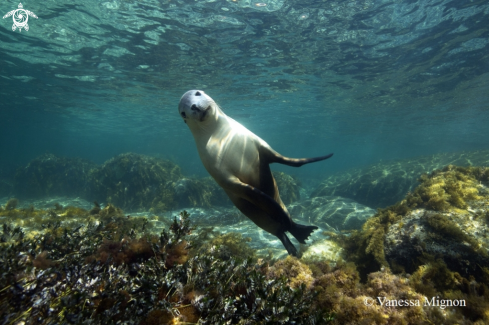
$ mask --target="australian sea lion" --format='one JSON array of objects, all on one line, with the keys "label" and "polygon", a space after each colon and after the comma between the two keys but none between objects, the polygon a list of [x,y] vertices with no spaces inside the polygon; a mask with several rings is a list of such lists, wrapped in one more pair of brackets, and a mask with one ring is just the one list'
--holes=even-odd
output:
[{"label": "australian sea lion", "polygon": [[272,149],[267,143],[247,129],[242,125],[226,115],[222,111],[212,98],[200,90],[190,90],[183,95],[179,104],[179,113],[193,134],[201,160],[209,173],[224,190],[236,207],[262,229],[278,237],[285,247],[289,254],[297,256],[297,250],[284,232],[289,231],[300,243],[304,243],[311,233],[319,227],[301,225],[294,222],[291,218],[285,206],[281,200],[277,186],[268,164],[279,163],[295,167],[299,167],[305,164],[330,158],[333,154],[314,158],[296,159],[284,157]]}]

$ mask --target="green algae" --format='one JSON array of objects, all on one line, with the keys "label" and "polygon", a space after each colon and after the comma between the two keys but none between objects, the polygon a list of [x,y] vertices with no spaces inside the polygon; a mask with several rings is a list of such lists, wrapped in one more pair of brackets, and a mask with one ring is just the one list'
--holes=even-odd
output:
[{"label": "green algae", "polygon": [[[187,213],[183,212],[159,235],[149,231],[144,224],[136,224],[117,207],[109,205],[104,208],[94,205],[93,212],[65,207],[56,214],[80,214],[80,220],[86,217],[90,220],[86,226],[73,228],[51,223],[44,232],[25,237],[21,229],[4,226],[2,238],[10,244],[0,246],[0,255],[9,271],[0,277],[0,301],[4,308],[1,312],[11,312],[14,318],[27,322],[42,315],[47,321],[57,323],[78,322],[83,319],[101,323],[132,321],[140,324],[185,323],[215,324],[224,322],[232,324],[288,323],[305,324],[340,324],[359,322],[385,324],[428,324],[434,320],[446,324],[460,323],[465,317],[475,321],[485,319],[484,284],[468,280],[449,270],[442,260],[425,258],[423,268],[409,278],[392,274],[387,266],[376,272],[369,272],[364,283],[356,264],[340,260],[333,264],[321,258],[298,259],[290,256],[283,260],[255,259],[252,251],[245,248],[247,240],[239,234],[218,234],[206,228],[195,236],[189,235],[196,231],[189,223]],[[423,299],[422,294],[443,294],[445,298],[462,299],[475,303],[469,309],[475,315],[467,316],[466,310],[458,309],[445,314],[434,308],[415,307],[403,308],[385,308],[377,304],[365,306],[365,298],[381,296],[390,299]],[[385,211],[379,219],[388,222],[394,217]],[[20,260],[15,258],[20,252],[30,252]],[[56,295],[41,296],[44,291],[55,292]],[[49,314],[42,314],[43,310],[52,310]],[[23,274],[14,280],[14,274]]]},{"label": "green algae", "polygon": [[4,208],[6,210],[12,210],[16,208],[19,202],[17,198],[12,198],[8,200]]},{"label": "green algae", "polygon": [[15,179],[14,192],[21,198],[41,198],[58,195],[63,196],[81,197],[88,200],[109,203],[131,211],[148,211],[159,214],[164,213],[176,208],[223,206],[230,202],[223,190],[209,177],[200,179],[194,178],[184,178],[178,165],[168,160],[131,153],[125,153],[108,160],[101,167],[84,160],[59,157],[50,154],[41,156],[33,160],[25,167],[18,171]]},{"label": "green algae", "polygon": [[[299,324],[328,323],[332,318],[328,310],[310,303],[316,294],[298,279],[309,268],[297,260],[292,261],[298,271],[293,288],[290,280],[284,276],[275,277],[276,272],[289,266],[291,262],[279,263],[271,267],[264,261],[256,263],[251,259],[242,259],[231,256],[224,260],[215,255],[202,252],[190,258],[189,250],[192,245],[189,235],[192,231],[186,212],[182,212],[167,229],[156,235],[147,233],[144,227],[134,228],[114,227],[114,222],[89,223],[85,226],[75,228],[63,227],[58,224],[50,225],[45,233],[29,238],[22,236],[21,229],[4,226],[3,237],[10,237],[10,244],[0,246],[0,254],[5,272],[0,275],[0,316],[28,323],[39,319],[41,324],[54,323],[77,323],[88,320],[95,323],[115,323],[122,321],[142,324],[185,323],[214,324],[218,323],[241,324],[280,323],[293,322]],[[100,210],[96,215],[103,215],[107,218],[118,218],[121,213],[120,209],[112,206]]]},{"label": "green algae", "polygon": [[299,179],[295,177],[282,172],[278,172],[274,171],[272,173],[275,180],[280,193],[280,197],[282,201],[286,206],[292,203],[300,200],[300,186],[301,184]]},{"label": "green algae", "polygon": [[[426,233],[434,240],[441,240],[460,244],[461,249],[475,257],[473,261],[457,259],[465,264],[470,273],[464,268],[465,276],[454,270],[455,265],[449,264],[441,257],[426,253],[426,243],[420,243],[418,249],[420,253],[417,259],[403,261],[411,267],[415,266],[415,270],[407,283],[414,291],[429,297],[441,296],[445,299],[464,299],[470,307],[459,308],[446,315],[436,312],[419,318],[429,323],[437,320],[447,324],[457,324],[463,319],[470,319],[470,322],[489,322],[489,305],[487,301],[489,294],[489,268],[483,265],[471,265],[478,261],[487,261],[487,247],[482,247],[481,242],[471,235],[472,220],[482,222],[481,231],[488,225],[488,194],[482,185],[488,185],[487,168],[481,167],[458,167],[450,165],[440,170],[421,176],[419,186],[402,201],[385,209],[379,209],[376,214],[365,223],[361,231],[354,231],[347,236],[339,234],[331,237],[343,247],[345,252],[344,256],[357,267],[361,281],[368,283],[369,277],[381,268],[391,268],[400,273],[404,272],[404,265],[388,262],[385,257],[385,245],[390,245],[385,240],[386,233],[392,225],[397,224],[397,232],[406,226],[404,218],[416,209],[423,208],[427,211],[419,216],[431,232]],[[477,210],[472,210],[469,206],[475,206]],[[405,323],[417,323],[409,320]]]},{"label": "green algae", "polygon": [[170,210],[175,204],[171,184],[182,177],[180,167],[174,163],[167,160],[141,155],[131,153],[127,153],[116,156],[104,163],[101,167],[91,170],[89,174],[89,191],[88,196],[93,199],[101,201],[108,202],[125,209],[136,210],[145,210],[152,208],[158,213]]},{"label": "green algae", "polygon": [[190,178],[183,178],[176,182],[174,186],[175,193],[175,197],[178,207],[203,207],[222,206],[230,203],[230,201],[225,193],[210,176],[202,179]]},{"label": "green algae", "polygon": [[[405,199],[394,205],[384,209],[378,209],[377,213],[364,224],[361,231],[353,233],[348,237],[341,240],[347,252],[362,270],[361,274],[367,274],[383,266],[388,266],[384,251],[384,238],[390,226],[396,222],[402,223],[402,218],[413,210],[420,207],[431,210],[443,212],[456,211],[467,208],[467,202],[477,200],[488,200],[479,194],[480,183],[487,180],[488,168],[478,167],[457,167],[450,165],[440,170],[436,170],[429,174],[425,174],[420,177],[421,184],[411,193],[407,194]],[[476,240],[465,234],[458,225],[449,220],[447,216],[440,214],[435,214],[426,218],[430,226],[445,236],[469,243],[473,249],[478,250],[479,246]]]},{"label": "green algae", "polygon": [[53,225],[57,224],[61,227],[75,228],[86,223],[105,223],[111,225],[114,229],[114,233],[127,231],[127,229],[144,227],[151,228],[146,217],[130,217],[125,215],[122,210],[110,204],[102,209],[96,204],[93,209],[89,211],[79,207],[70,206],[62,207],[58,204],[52,209],[36,209],[32,206],[22,209],[13,209],[0,211],[0,216],[5,224],[9,224],[15,227],[19,226],[28,229],[25,234],[30,237],[44,232],[49,229],[49,225]]},{"label": "green algae", "polygon": [[[489,162],[489,149],[484,151],[448,153],[444,153],[396,161],[381,162],[362,168],[356,168],[334,174],[329,177],[324,181],[312,192],[311,197],[336,195],[352,199],[362,204],[375,208],[383,208],[402,200],[409,191],[413,191],[418,184],[417,180],[422,173],[442,168],[449,164],[460,166],[468,166],[472,165],[483,166]],[[478,180],[487,182],[488,176],[487,167],[461,167],[468,169],[474,169],[474,175]],[[478,171],[481,175],[475,175]]]},{"label": "green algae", "polygon": [[[188,215],[184,213],[174,220],[169,229],[158,235],[148,232],[147,220],[129,217],[111,203],[102,209],[97,203],[88,211],[80,208],[56,206],[52,209],[38,210],[34,208],[3,210],[0,215],[10,220],[45,219],[46,229],[26,235],[17,227],[4,226],[0,251],[3,259],[15,256],[16,250],[33,252],[18,265],[8,262],[5,266],[25,273],[26,269],[38,276],[43,268],[48,272],[37,280],[37,286],[55,291],[58,298],[44,297],[38,304],[54,311],[46,319],[52,322],[78,322],[82,316],[95,322],[112,322],[134,320],[141,324],[152,324],[185,322],[207,324],[223,322],[236,323],[263,323],[266,319],[275,323],[294,322],[298,324],[325,323],[341,324],[359,322],[385,324],[428,324],[433,323],[456,324],[469,320],[473,322],[487,321],[489,268],[480,265],[480,275],[476,278],[464,278],[449,268],[441,259],[425,254],[417,262],[418,268],[409,279],[402,274],[396,275],[390,272],[384,251],[384,239],[389,227],[420,206],[428,208],[429,204],[420,196],[421,200],[412,205],[406,200],[386,209],[380,209],[375,216],[367,221],[361,231],[355,231],[349,236],[336,234],[330,238],[341,243],[351,262],[338,261],[334,266],[321,258],[301,260],[290,257],[281,261],[257,259],[241,234],[216,234],[210,229],[200,232],[201,236],[189,237],[192,230],[187,221]],[[466,299],[472,306],[443,313],[434,308],[385,308],[365,305],[365,297],[385,296],[391,298],[422,299],[421,294],[441,295],[446,299]],[[15,289],[11,286],[0,294],[0,303],[14,310],[19,320],[28,320],[40,315],[38,310],[29,309],[34,300],[20,301],[20,295],[37,294],[28,280],[21,279],[18,283],[23,289]],[[473,250],[478,249],[452,219],[445,220],[444,212],[461,210],[447,195],[445,199],[450,205],[442,211],[426,216],[427,222],[437,234],[468,243]],[[475,169],[458,181],[470,184],[477,173],[486,175]],[[472,216],[485,221],[487,217],[483,211]],[[0,289],[7,288],[6,279],[0,277]],[[468,186],[462,185],[457,187],[460,191],[468,190]],[[67,282],[66,274],[73,278],[73,282]],[[81,278],[85,288],[75,282]],[[466,204],[471,199],[462,195]],[[83,223],[89,226],[77,228]]]},{"label": "green algae", "polygon": [[421,185],[417,187],[414,191],[406,196],[407,205],[411,208],[415,208],[419,206],[436,211],[447,211],[455,208],[466,209],[467,205],[466,201],[476,200],[480,199],[478,186],[482,181],[486,179],[486,171],[480,167],[457,167],[449,165],[441,170],[437,170],[429,174],[425,174],[420,177]]},{"label": "green algae", "polygon": [[255,261],[257,260],[256,253],[248,244],[252,239],[248,237],[243,237],[241,233],[232,232],[221,234],[213,231],[213,228],[204,228],[199,234],[199,235],[194,241],[195,248],[191,250],[191,255],[194,256],[201,254],[208,254],[220,259],[227,260],[232,257],[244,259],[248,259],[250,258]]},{"label": "green algae", "polygon": [[433,228],[440,234],[447,237],[460,242],[467,242],[475,251],[479,250],[480,246],[477,240],[472,237],[461,230],[459,226],[448,218],[440,214],[433,214],[427,216],[427,221],[429,225]]},{"label": "green algae", "polygon": [[94,163],[84,159],[74,158],[59,157],[52,154],[44,154],[32,160],[23,168],[19,168],[15,175],[13,186],[13,192],[21,198],[41,198],[51,196],[84,196],[88,180],[89,171],[96,167]]}]

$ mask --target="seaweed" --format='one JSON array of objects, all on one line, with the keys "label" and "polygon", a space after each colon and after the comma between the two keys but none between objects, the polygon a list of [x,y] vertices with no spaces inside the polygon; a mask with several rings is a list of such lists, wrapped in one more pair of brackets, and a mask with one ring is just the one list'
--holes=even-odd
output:
[{"label": "seaweed", "polygon": [[440,214],[431,214],[426,216],[427,221],[430,226],[440,234],[448,238],[461,242],[467,242],[475,251],[479,251],[480,245],[477,240],[463,232],[458,225],[447,217]]},{"label": "seaweed", "polygon": [[209,254],[215,257],[226,261],[232,257],[244,259],[251,258],[256,261],[256,253],[248,244],[251,239],[243,237],[241,233],[229,232],[230,233],[220,234],[215,232],[210,228],[205,228],[199,235],[199,237],[194,240],[196,249],[192,250],[191,254],[194,255],[205,254]]},{"label": "seaweed", "polygon": [[13,210],[17,208],[19,201],[17,198],[12,198],[8,200],[5,206],[5,210]]},{"label": "seaweed", "polygon": [[[4,271],[0,276],[0,317],[11,322],[42,323],[78,323],[87,321],[95,323],[116,323],[120,321],[144,324],[176,323],[185,322],[204,324],[229,323],[239,324],[290,323],[305,324],[318,323],[325,324],[333,318],[328,310],[318,305],[312,306],[311,302],[316,294],[299,281],[292,286],[290,280],[284,276],[275,277],[273,273],[289,264],[277,264],[273,270],[264,262],[254,263],[252,259],[240,259],[233,256],[226,260],[204,253],[189,258],[188,249],[191,245],[190,234],[192,230],[185,212],[176,217],[170,227],[158,236],[145,233],[144,227],[129,230],[122,226],[115,227],[114,223],[124,221],[118,217],[120,210],[114,207],[105,207],[106,218],[114,218],[109,222],[93,222],[75,229],[64,227],[59,223],[46,225],[45,233],[28,238],[22,235],[21,229],[4,226],[4,236],[9,237],[10,245],[0,245],[0,257]],[[303,270],[309,269],[296,260],[292,263]]]},{"label": "seaweed", "polygon": [[287,205],[300,200],[300,186],[301,184],[299,179],[295,177],[282,172],[278,172],[274,171],[272,173],[275,180],[280,193],[280,197],[284,204]]},{"label": "seaweed", "polygon": [[293,288],[297,288],[303,285],[309,288],[312,286],[314,279],[312,276],[312,272],[308,265],[300,262],[296,257],[288,256],[285,259],[277,261],[274,265],[270,267],[267,273],[267,278],[272,279],[282,277],[286,277],[290,282],[290,286]]},{"label": "seaweed", "polygon": [[[485,168],[479,167],[457,167],[450,165],[440,170],[436,170],[429,174],[422,174],[419,180],[421,183],[412,193],[408,193],[404,200],[384,209],[378,209],[377,213],[364,224],[361,231],[352,233],[348,236],[337,236],[337,239],[345,249],[345,254],[348,258],[356,263],[359,268],[362,279],[366,280],[367,274],[379,269],[383,266],[390,266],[385,258],[384,246],[385,235],[392,224],[399,222],[398,230],[404,224],[402,218],[410,213],[413,209],[420,208],[443,212],[454,211],[467,208],[467,202],[482,199],[479,193],[479,179],[485,179],[487,172]],[[462,231],[459,226],[441,214],[426,214],[426,219],[428,223],[439,235],[469,243],[474,250],[481,254],[485,254],[476,240]],[[397,264],[396,269],[401,269]]]},{"label": "seaweed", "polygon": [[13,187],[13,192],[18,196],[22,198],[41,198],[49,196],[83,196],[87,188],[89,171],[96,167],[94,163],[84,159],[59,157],[52,154],[44,154],[32,160],[23,168],[19,168],[15,175]]},{"label": "seaweed", "polygon": [[467,205],[466,201],[480,199],[478,187],[478,178],[486,174],[480,172],[480,168],[468,167],[466,168],[449,165],[440,170],[436,170],[429,174],[423,174],[420,178],[421,185],[416,188],[413,192],[407,195],[406,200],[409,207],[414,208],[420,206],[437,211],[445,211],[455,208],[466,209]]},{"label": "seaweed", "polygon": [[91,169],[88,175],[88,184],[87,191],[85,195],[93,200],[98,200],[111,203],[124,209],[137,210],[147,210],[151,208],[157,213],[167,211],[175,206],[174,197],[173,183],[177,181],[182,177],[180,167],[171,161],[132,153],[126,153],[117,156],[107,161],[100,167]]},{"label": "seaweed", "polygon": [[175,182],[174,186],[176,206],[181,207],[198,207],[196,206],[205,207],[229,205],[230,201],[225,193],[210,176],[202,179],[190,178],[183,178]]}]

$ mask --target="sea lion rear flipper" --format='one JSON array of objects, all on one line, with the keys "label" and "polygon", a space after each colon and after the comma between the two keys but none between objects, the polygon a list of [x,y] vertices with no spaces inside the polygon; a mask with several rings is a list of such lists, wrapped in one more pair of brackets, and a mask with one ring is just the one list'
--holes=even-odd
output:
[{"label": "sea lion rear flipper", "polygon": [[316,226],[308,226],[295,223],[293,223],[292,226],[289,231],[301,244],[306,244],[305,241],[311,234],[314,231],[318,229],[318,227]]},{"label": "sea lion rear flipper", "polygon": [[280,154],[267,145],[268,146],[262,146],[260,152],[260,158],[264,158],[268,163],[278,163],[294,167],[300,167],[305,164],[311,163],[324,160],[330,158],[333,154],[333,153],[323,156],[311,158],[291,158],[285,157]]},{"label": "sea lion rear flipper", "polygon": [[291,221],[290,217],[284,209],[271,197],[259,189],[248,184],[242,182],[237,178],[222,186],[226,190],[228,190],[234,194],[252,203],[258,207],[277,222],[283,225],[283,231],[288,231],[291,227]]},{"label": "sea lion rear flipper", "polygon": [[280,240],[286,249],[288,253],[289,254],[293,256],[298,257],[298,253],[295,247],[291,242],[287,236],[284,232],[281,233],[276,236],[280,239]]}]

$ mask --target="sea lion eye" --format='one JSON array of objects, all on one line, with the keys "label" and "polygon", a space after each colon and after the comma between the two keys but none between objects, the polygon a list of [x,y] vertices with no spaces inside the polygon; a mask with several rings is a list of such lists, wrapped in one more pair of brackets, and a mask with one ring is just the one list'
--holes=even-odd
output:
[{"label": "sea lion eye", "polygon": [[186,113],[185,112],[181,112],[181,116],[184,118],[186,118]]},{"label": "sea lion eye", "polygon": [[198,90],[195,94],[195,96],[201,96],[201,94]]}]

